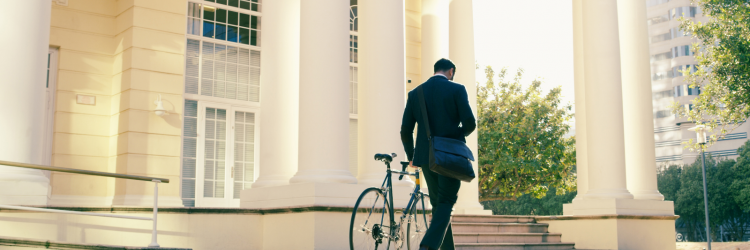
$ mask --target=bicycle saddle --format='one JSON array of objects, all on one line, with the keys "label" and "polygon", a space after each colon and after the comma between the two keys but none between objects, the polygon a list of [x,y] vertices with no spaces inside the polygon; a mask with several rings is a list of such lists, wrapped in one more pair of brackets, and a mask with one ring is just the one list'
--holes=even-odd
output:
[{"label": "bicycle saddle", "polygon": [[388,163],[392,162],[393,158],[395,158],[397,155],[394,153],[390,153],[392,154],[375,154],[374,159],[377,161],[382,161]]}]

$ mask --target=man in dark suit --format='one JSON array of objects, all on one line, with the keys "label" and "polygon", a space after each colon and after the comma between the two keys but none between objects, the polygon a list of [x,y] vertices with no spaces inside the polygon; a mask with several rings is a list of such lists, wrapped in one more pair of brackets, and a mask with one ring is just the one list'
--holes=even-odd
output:
[{"label": "man in dark suit", "polygon": [[[445,250],[454,250],[453,234],[450,224],[450,216],[457,198],[457,193],[460,187],[460,180],[436,174],[429,169],[429,145],[418,95],[418,88],[422,88],[429,119],[429,124],[432,136],[439,136],[465,141],[465,137],[472,133],[476,127],[476,122],[469,103],[467,92],[464,86],[452,81],[456,71],[455,65],[449,59],[439,59],[434,66],[434,75],[420,86],[409,92],[406,106],[403,116],[401,130],[401,139],[408,159],[413,167],[421,167],[427,183],[432,209],[432,221],[420,245],[420,249]],[[416,148],[414,147],[413,134],[415,123],[418,123]]]}]

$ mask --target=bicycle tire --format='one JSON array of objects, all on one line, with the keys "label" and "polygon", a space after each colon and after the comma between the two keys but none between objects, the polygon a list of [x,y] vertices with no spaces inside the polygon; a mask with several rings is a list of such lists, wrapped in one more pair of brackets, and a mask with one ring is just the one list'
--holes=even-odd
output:
[{"label": "bicycle tire", "polygon": [[424,236],[429,226],[429,222],[426,215],[427,211],[425,206],[429,205],[429,195],[425,194],[420,194],[418,199],[415,200],[412,208],[410,212],[413,217],[408,223],[406,229],[406,240],[408,250],[419,250],[419,244]]},{"label": "bicycle tire", "polygon": [[[385,235],[391,233],[391,223],[393,220],[393,216],[389,201],[380,189],[372,187],[367,189],[359,196],[352,212],[349,234],[350,250],[390,249],[391,239]],[[383,244],[386,247],[382,248]]]}]

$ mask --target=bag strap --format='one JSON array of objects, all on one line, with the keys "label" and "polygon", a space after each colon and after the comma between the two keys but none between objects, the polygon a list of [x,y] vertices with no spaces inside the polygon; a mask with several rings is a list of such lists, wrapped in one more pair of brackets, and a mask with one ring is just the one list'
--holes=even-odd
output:
[{"label": "bag strap", "polygon": [[421,108],[422,115],[424,122],[426,130],[428,140],[431,140],[431,132],[429,123],[429,119],[426,107],[424,95],[422,86],[419,86],[417,90]]}]

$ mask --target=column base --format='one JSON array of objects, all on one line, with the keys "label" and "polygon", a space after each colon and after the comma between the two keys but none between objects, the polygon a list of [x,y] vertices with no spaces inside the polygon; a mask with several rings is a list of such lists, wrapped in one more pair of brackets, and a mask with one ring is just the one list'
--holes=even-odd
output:
[{"label": "column base", "polygon": [[303,170],[297,172],[297,174],[290,179],[288,183],[341,183],[352,184],[357,183],[357,179],[347,170]]},{"label": "column base", "polygon": [[[115,195],[112,201],[112,207],[153,207],[154,196],[150,195]],[[183,207],[182,201],[179,197],[173,196],[159,196],[158,207]]]},{"label": "column base", "polygon": [[11,170],[11,171],[0,173],[0,204],[11,205],[22,205],[45,206],[48,204],[50,189],[50,180],[39,170]]},{"label": "column base", "polygon": [[66,207],[108,207],[112,206],[113,196],[95,196],[73,195],[50,195],[49,206]]},{"label": "column base", "polygon": [[626,189],[598,189],[596,190],[589,190],[583,197],[583,199],[632,199],[635,197]]},{"label": "column base", "polygon": [[567,216],[592,215],[649,215],[670,216],[674,216],[674,206],[672,201],[641,200],[629,199],[582,199],[578,200],[574,200],[569,204],[563,204],[563,214]]},{"label": "column base", "polygon": [[675,232],[674,222],[679,216],[637,215],[590,215],[588,216],[558,216],[536,217],[536,222],[549,224],[548,232],[562,234],[561,242],[575,242],[575,249],[617,249],[628,250],[632,249],[647,250],[673,250],[677,248],[674,240]]},{"label": "column base", "polygon": [[[473,207],[471,208],[464,208],[458,207],[454,209],[453,214],[454,215],[492,215],[492,210],[486,210],[482,207],[478,208]],[[459,204],[455,205],[458,206],[458,205]]]},{"label": "column base", "polygon": [[252,184],[252,188],[257,188],[266,187],[277,186],[288,185],[290,177],[282,176],[270,176],[266,178],[262,176]]},{"label": "column base", "polygon": [[[373,186],[360,184],[328,183],[293,183],[288,185],[247,189],[241,191],[240,200],[240,207],[245,208],[262,209],[277,208],[300,207],[327,206],[334,207],[353,207],[357,199],[364,190]],[[413,189],[409,187],[395,186],[393,189],[394,207],[405,207],[409,200],[409,195]]]},{"label": "column base", "polygon": [[634,199],[643,200],[653,200],[662,201],[664,200],[664,196],[656,190],[646,191],[640,191],[636,190],[636,191],[631,190],[630,192],[634,195]]}]

